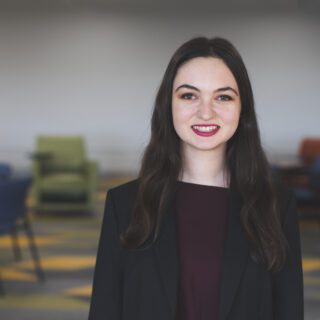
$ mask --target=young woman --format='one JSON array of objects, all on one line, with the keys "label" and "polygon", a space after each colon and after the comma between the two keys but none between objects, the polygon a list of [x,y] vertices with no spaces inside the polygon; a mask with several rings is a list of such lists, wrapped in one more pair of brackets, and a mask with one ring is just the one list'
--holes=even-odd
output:
[{"label": "young woman", "polygon": [[157,95],[153,114],[151,138],[144,154],[138,178],[108,191],[95,271],[89,320],[100,320],[299,320],[303,320],[303,285],[300,240],[295,203],[292,194],[273,179],[260,142],[259,132],[255,114],[252,90],[246,69],[238,52],[230,42],[221,38],[209,39],[202,37],[187,41],[175,52],[167,68]]}]

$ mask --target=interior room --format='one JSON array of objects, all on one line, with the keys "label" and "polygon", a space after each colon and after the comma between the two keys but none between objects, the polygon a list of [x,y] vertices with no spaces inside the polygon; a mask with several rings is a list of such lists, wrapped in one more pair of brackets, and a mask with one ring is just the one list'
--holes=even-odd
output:
[{"label": "interior room", "polygon": [[[0,319],[50,320],[59,318],[67,320],[88,318],[94,268],[107,190],[138,177],[142,155],[150,137],[150,122],[156,94],[168,62],[175,50],[184,42],[196,36],[225,37],[237,47],[247,67],[252,86],[263,148],[272,167],[294,191],[297,198],[303,262],[305,320],[315,320],[320,318],[320,142],[320,113],[318,93],[320,68],[320,3],[316,0],[261,0],[193,1],[101,0],[0,0],[0,94],[1,98],[0,135],[0,179],[21,180],[16,198],[25,206],[20,228],[15,228],[14,234],[0,231]],[[53,170],[61,167],[64,175],[41,185],[41,172]],[[0,212],[9,196],[10,186],[0,188]],[[64,179],[69,180],[68,197],[64,198],[60,183]],[[61,155],[61,163],[49,164],[53,152]],[[79,165],[90,173],[85,181],[78,173]],[[48,160],[46,169],[37,168],[37,163]],[[42,187],[47,189],[46,193],[41,195]]]}]

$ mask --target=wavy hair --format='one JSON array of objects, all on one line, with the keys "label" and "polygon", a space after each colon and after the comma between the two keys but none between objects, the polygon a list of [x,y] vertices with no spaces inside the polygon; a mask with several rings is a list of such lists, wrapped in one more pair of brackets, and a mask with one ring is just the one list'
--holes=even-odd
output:
[{"label": "wavy hair", "polygon": [[121,235],[121,243],[124,248],[131,249],[136,249],[151,238],[153,243],[158,237],[162,219],[166,211],[166,205],[170,196],[175,193],[176,182],[182,169],[182,157],[180,149],[180,139],[174,129],[172,115],[172,95],[173,81],[180,66],[191,59],[198,57],[212,57],[222,59],[233,75],[238,85],[241,103],[241,112],[238,127],[235,133],[227,143],[226,154],[226,164],[230,178],[229,185],[241,196],[241,222],[252,253],[268,270],[278,271],[285,262],[287,241],[281,226],[280,216],[270,168],[261,144],[259,131],[254,106],[252,89],[246,68],[240,55],[237,50],[228,40],[218,37],[210,39],[203,37],[198,37],[188,41],[178,48],[169,62],[157,94],[151,121],[151,135],[150,140],[144,151],[138,176],[139,183],[138,192],[130,223],[125,233]]}]

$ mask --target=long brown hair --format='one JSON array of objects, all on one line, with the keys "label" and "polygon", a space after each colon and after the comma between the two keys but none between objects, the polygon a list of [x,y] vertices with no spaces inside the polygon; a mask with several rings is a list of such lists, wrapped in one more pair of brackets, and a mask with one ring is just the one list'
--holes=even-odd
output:
[{"label": "long brown hair", "polygon": [[186,42],[175,52],[168,65],[157,94],[151,122],[151,138],[144,152],[138,177],[139,183],[138,192],[130,224],[121,238],[122,247],[129,249],[136,249],[151,238],[155,241],[158,236],[161,223],[166,210],[167,201],[175,191],[176,183],[182,167],[182,158],[180,152],[180,137],[176,134],[173,124],[171,105],[173,81],[180,66],[189,60],[198,57],[213,57],[222,59],[231,71],[239,87],[241,103],[241,113],[238,127],[232,138],[227,142],[226,163],[230,177],[230,187],[238,192],[242,200],[241,217],[241,222],[252,252],[269,270],[275,271],[280,269],[285,260],[287,243],[281,225],[278,206],[271,175],[271,171],[261,144],[259,131],[254,106],[253,94],[247,71],[240,55],[234,46],[227,39],[198,37]]}]

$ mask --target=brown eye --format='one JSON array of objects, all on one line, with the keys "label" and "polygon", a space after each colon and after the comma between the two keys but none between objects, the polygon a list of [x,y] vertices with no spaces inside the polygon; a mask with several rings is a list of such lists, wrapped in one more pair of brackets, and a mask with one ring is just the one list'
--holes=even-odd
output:
[{"label": "brown eye", "polygon": [[181,95],[181,98],[187,100],[192,100],[196,98],[193,93],[185,93]]}]

